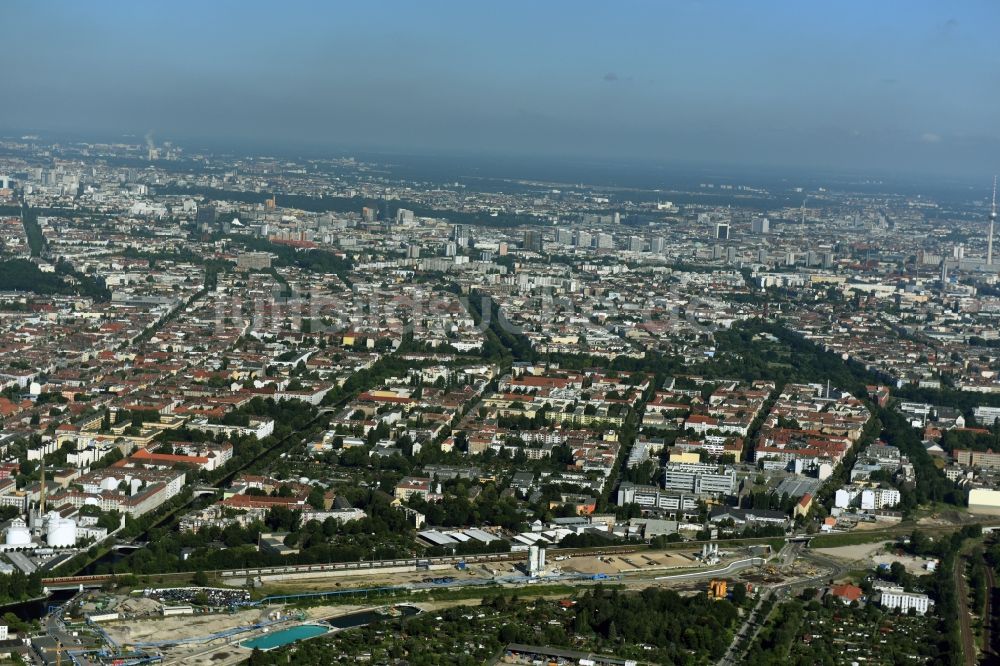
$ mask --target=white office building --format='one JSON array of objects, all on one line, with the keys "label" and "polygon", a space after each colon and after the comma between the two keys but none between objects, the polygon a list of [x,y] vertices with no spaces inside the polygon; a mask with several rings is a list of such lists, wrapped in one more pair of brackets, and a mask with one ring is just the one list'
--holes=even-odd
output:
[{"label": "white office building", "polygon": [[736,487],[736,473],[734,469],[720,469],[712,465],[696,464],[678,464],[667,465],[664,471],[664,487],[669,490],[698,495],[707,494],[732,494]]},{"label": "white office building", "polygon": [[874,584],[876,595],[876,602],[884,608],[895,610],[905,613],[912,609],[923,616],[935,603],[925,594],[907,592],[901,587],[879,581]]},{"label": "white office building", "polygon": [[837,490],[835,494],[834,507],[846,509],[852,506],[859,506],[862,510],[871,511],[898,506],[901,500],[901,495],[898,490],[890,488],[863,488],[856,486],[847,486]]},{"label": "white office building", "polygon": [[876,489],[867,489],[861,492],[861,508],[864,510],[880,510],[884,508],[895,507],[901,502],[901,495],[898,490],[886,488],[878,488]]},{"label": "white office building", "polygon": [[1000,419],[1000,407],[982,406],[974,408],[974,417],[977,424],[984,427],[991,427],[997,419]]}]

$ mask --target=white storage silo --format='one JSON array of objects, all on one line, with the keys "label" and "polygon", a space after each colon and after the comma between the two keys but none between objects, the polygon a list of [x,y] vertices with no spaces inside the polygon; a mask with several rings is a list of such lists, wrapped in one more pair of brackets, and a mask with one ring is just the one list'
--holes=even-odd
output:
[{"label": "white storage silo", "polygon": [[58,548],[73,547],[76,543],[76,538],[77,534],[76,523],[73,519],[63,518],[56,514],[49,514],[46,532],[46,542],[49,547]]},{"label": "white storage silo", "polygon": [[29,546],[32,544],[30,531],[24,521],[19,518],[15,518],[7,530],[5,541],[5,545],[9,547],[24,547]]}]

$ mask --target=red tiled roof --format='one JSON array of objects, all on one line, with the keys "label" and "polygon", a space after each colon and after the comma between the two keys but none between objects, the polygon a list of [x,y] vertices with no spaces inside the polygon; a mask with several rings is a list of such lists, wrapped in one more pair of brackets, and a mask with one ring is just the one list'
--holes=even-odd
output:
[{"label": "red tiled roof", "polygon": [[830,594],[849,601],[855,601],[861,598],[864,594],[863,590],[859,587],[851,584],[839,584],[830,587]]}]

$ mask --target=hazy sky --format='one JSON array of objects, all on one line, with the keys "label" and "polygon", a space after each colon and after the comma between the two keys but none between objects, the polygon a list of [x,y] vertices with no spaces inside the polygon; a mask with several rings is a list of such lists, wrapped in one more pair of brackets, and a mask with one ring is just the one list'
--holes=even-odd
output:
[{"label": "hazy sky", "polygon": [[906,169],[959,174],[992,173],[1000,168],[1000,3],[992,1],[724,2],[453,1],[359,2],[32,2],[4,2],[4,68],[0,125],[4,129],[154,133],[159,138],[197,137],[248,145],[308,144],[409,151],[448,151],[702,162]]}]

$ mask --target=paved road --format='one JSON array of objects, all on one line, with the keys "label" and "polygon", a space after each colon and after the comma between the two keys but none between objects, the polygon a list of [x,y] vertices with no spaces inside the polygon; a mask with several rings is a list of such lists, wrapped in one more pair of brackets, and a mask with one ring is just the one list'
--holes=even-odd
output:
[{"label": "paved road", "polygon": [[757,604],[749,614],[735,635],[727,651],[719,661],[717,666],[731,666],[736,663],[737,647],[752,626],[753,630],[748,638],[747,645],[752,645],[754,639],[768,618],[756,618],[766,598],[775,597],[776,602],[780,603],[794,590],[822,584],[827,580],[840,578],[848,571],[848,567],[830,558],[802,549],[800,544],[787,544],[775,559],[785,567],[790,565],[800,557],[822,567],[822,571],[808,578],[790,580],[770,587],[763,592]]},{"label": "paved road", "polygon": [[[728,666],[735,663],[736,653],[738,646],[743,642],[744,638],[748,638],[747,644],[751,645],[756,636],[768,616],[758,619],[758,615],[766,600],[770,598],[773,594],[773,590],[767,589],[759,598],[757,603],[748,615],[746,619],[734,636],[726,652],[718,663],[721,666]],[[752,628],[752,633],[747,634]]]},{"label": "paved road", "polygon": [[797,542],[787,543],[786,544],[779,553],[777,558],[782,568],[786,568],[792,565],[801,554],[804,544]]},{"label": "paved road", "polygon": [[763,566],[767,561],[763,558],[756,557],[735,561],[724,567],[717,569],[654,577],[654,580],[661,581],[693,579],[707,578],[731,574],[755,566]]}]

